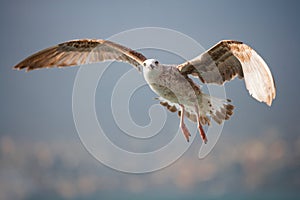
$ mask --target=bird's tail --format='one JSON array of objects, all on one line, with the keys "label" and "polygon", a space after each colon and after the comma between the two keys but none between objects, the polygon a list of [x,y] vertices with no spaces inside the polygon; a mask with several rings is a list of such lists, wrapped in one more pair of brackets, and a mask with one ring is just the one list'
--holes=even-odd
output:
[{"label": "bird's tail", "polygon": [[230,104],[231,100],[229,99],[221,99],[207,95],[203,94],[203,98],[202,100],[203,102],[207,102],[208,106],[208,112],[207,114],[211,116],[211,118],[219,124],[221,124],[224,120],[228,120],[233,113],[234,106]]},{"label": "bird's tail", "polygon": [[[201,105],[204,105],[205,108],[200,108],[200,112],[203,111],[200,114],[200,121],[202,125],[210,125],[210,120],[209,116],[215,121],[219,124],[221,124],[224,120],[228,120],[233,113],[234,106],[230,104],[231,100],[227,99],[221,99],[204,94],[203,93],[201,102],[202,101]],[[167,100],[166,100],[161,97],[155,98],[158,99],[161,105],[167,108],[169,111],[174,112],[178,112],[178,116],[180,117],[181,116],[181,112],[178,104],[172,103]],[[186,110],[185,116],[191,121],[193,122],[197,122],[197,114],[189,110]]]}]

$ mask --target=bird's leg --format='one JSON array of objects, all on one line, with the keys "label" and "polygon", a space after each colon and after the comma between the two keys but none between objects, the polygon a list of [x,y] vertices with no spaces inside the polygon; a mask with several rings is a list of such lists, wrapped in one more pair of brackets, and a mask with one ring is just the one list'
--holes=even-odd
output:
[{"label": "bird's leg", "polygon": [[189,142],[189,138],[191,135],[184,122],[184,120],[185,110],[184,105],[180,105],[181,109],[180,123],[180,127],[187,141],[188,142]]},{"label": "bird's leg", "polygon": [[206,144],[208,140],[207,141],[207,137],[199,120],[198,121],[198,127],[200,134],[201,137],[204,143]]},{"label": "bird's leg", "polygon": [[195,107],[197,118],[198,129],[201,137],[204,143],[206,144],[208,140],[207,141],[207,137],[203,129],[201,122],[201,117],[197,106],[195,106]]}]

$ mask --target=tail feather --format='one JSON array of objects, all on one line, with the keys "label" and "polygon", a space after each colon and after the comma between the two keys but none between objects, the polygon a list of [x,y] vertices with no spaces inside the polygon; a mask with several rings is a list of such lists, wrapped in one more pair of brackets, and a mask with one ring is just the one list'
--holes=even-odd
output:
[{"label": "tail feather", "polygon": [[207,101],[210,102],[209,107],[209,113],[212,118],[215,121],[219,124],[221,124],[224,120],[228,120],[233,113],[234,106],[232,104],[228,103],[232,101],[228,99],[220,99],[206,95],[203,97],[209,100]]},{"label": "tail feather", "polygon": [[[228,120],[233,113],[234,106],[230,104],[231,100],[227,99],[221,99],[213,97],[203,94],[203,96],[202,103],[207,102],[206,108],[201,107],[205,110],[200,110],[201,114],[200,115],[200,123],[203,125],[210,125],[210,120],[209,116],[220,125],[223,121]],[[160,97],[156,98],[156,99],[160,101],[160,104],[168,109],[169,111],[174,112],[178,112],[178,116],[180,117],[181,115],[181,111],[179,105],[175,103],[172,103]],[[197,117],[196,113],[192,112],[193,111],[187,109],[185,113],[185,116],[191,121],[196,123],[197,121]]]}]

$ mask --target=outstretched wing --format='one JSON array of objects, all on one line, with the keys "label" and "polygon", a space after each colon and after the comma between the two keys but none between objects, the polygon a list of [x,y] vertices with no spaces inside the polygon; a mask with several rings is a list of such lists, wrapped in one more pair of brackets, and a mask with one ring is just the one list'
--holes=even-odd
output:
[{"label": "outstretched wing", "polygon": [[80,40],[74,40],[62,43],[57,45],[40,51],[30,56],[22,61],[13,68],[18,69],[26,69],[27,71],[37,69],[43,68],[60,67],[73,66],[94,63],[103,61],[108,60],[114,60],[118,61],[127,62],[136,67],[141,64],[147,59],[142,54],[116,43],[106,40],[101,40],[84,39]]},{"label": "outstretched wing", "polygon": [[222,40],[210,49],[197,57],[191,60],[177,66],[180,72],[185,75],[192,74],[190,75],[198,76],[203,83],[211,83],[222,84],[235,78],[235,77],[244,78],[245,80],[246,87],[251,95],[257,100],[265,103],[270,106],[276,94],[275,85],[271,72],[264,60],[250,47],[242,42],[229,40]]}]

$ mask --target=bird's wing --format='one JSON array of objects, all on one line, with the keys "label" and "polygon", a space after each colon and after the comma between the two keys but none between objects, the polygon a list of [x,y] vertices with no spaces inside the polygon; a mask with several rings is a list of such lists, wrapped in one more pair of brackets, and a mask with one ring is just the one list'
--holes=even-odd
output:
[{"label": "bird's wing", "polygon": [[223,40],[218,43],[210,49],[192,60],[188,61],[177,66],[180,72],[184,75],[188,75],[190,74],[198,77],[204,83],[209,83],[222,84],[235,78],[235,77],[244,78],[245,80],[246,87],[251,95],[257,100],[265,103],[270,106],[276,94],[275,84],[270,70],[264,60],[259,56],[257,52],[247,45],[239,41]]},{"label": "bird's wing", "polygon": [[73,66],[94,63],[103,61],[108,60],[114,60],[118,61],[127,62],[136,67],[142,64],[146,59],[142,54],[116,43],[106,40],[80,39],[82,40],[74,40],[62,43],[57,45],[40,51],[30,56],[22,61],[13,68],[18,69],[26,69],[27,71],[37,69],[43,68],[60,67]]}]

